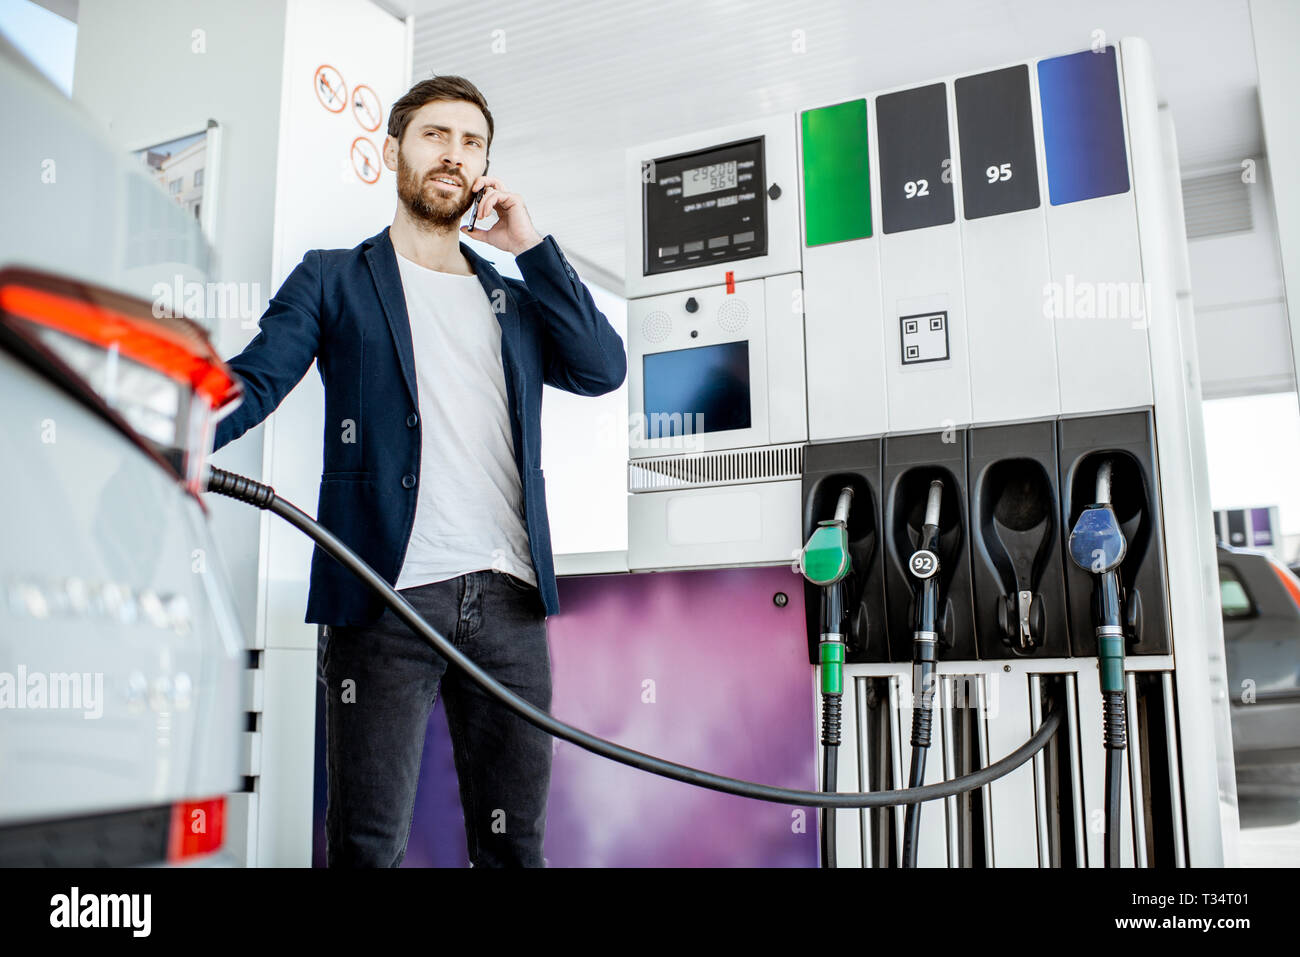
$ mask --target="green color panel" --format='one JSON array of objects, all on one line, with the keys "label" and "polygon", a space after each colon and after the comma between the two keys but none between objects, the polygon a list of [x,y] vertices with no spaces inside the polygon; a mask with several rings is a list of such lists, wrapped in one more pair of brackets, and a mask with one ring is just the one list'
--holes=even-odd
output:
[{"label": "green color panel", "polygon": [[872,235],[866,100],[860,99],[840,104],[803,112],[801,117],[802,129],[806,243],[809,247],[829,243],[866,238]]}]

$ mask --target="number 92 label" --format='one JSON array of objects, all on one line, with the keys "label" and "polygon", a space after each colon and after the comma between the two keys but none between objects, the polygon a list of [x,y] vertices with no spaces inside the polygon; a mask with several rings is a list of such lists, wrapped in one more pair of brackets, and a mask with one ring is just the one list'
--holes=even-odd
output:
[{"label": "number 92 label", "polygon": [[939,570],[939,562],[937,557],[933,552],[926,549],[921,549],[912,554],[909,560],[909,570],[913,576],[922,579],[926,579],[933,576]]}]

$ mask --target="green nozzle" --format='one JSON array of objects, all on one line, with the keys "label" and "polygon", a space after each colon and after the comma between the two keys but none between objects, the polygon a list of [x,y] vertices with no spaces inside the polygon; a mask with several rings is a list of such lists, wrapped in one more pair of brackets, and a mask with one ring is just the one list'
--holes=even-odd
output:
[{"label": "green nozzle", "polygon": [[826,586],[841,580],[849,570],[850,563],[847,530],[843,524],[835,521],[824,521],[815,529],[800,555],[800,567],[807,580],[818,586]]}]

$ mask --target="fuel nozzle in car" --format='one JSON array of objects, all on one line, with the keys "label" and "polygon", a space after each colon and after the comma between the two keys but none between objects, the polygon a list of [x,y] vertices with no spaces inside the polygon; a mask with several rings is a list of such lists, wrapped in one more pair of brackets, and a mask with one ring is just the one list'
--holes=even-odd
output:
[{"label": "fuel nozzle in car", "polygon": [[1127,551],[1127,542],[1111,504],[1112,463],[1108,458],[1099,465],[1096,483],[1096,503],[1084,509],[1070,534],[1068,546],[1071,560],[1094,577],[1092,612],[1098,647],[1101,689],[1103,697],[1103,731],[1107,758],[1105,775],[1106,809],[1105,866],[1119,867],[1120,815],[1124,751],[1127,743],[1124,694],[1125,620],[1125,598],[1119,572]]},{"label": "fuel nozzle in car", "polygon": [[[821,667],[823,773],[822,786],[825,792],[837,791],[837,761],[840,733],[845,641],[842,626],[845,612],[842,582],[851,568],[847,524],[853,489],[846,485],[839,495],[833,519],[820,521],[800,553],[799,566],[804,577],[822,590],[822,607],[819,663]],[[822,809],[822,863],[824,867],[834,867],[835,857],[834,809]]]},{"label": "fuel nozzle in car", "polygon": [[[931,743],[932,708],[939,638],[942,597],[940,593],[939,524],[943,482],[936,479],[930,483],[919,543],[908,562],[908,571],[913,579],[913,698],[912,759],[909,788],[921,787],[924,778],[926,755]],[[916,867],[920,804],[910,804],[906,810],[903,855],[903,867]]]}]

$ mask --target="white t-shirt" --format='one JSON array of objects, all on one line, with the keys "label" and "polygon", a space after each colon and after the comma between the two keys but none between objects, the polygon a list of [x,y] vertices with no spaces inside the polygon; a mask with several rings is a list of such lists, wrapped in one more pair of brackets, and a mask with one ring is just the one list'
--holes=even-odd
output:
[{"label": "white t-shirt", "polygon": [[501,326],[477,277],[445,273],[424,267],[397,253],[397,257],[411,329],[422,440],[421,459],[414,526],[396,586],[400,589],[446,580],[475,570],[496,569],[537,585],[524,518],[522,487],[515,459],[501,349]]}]

